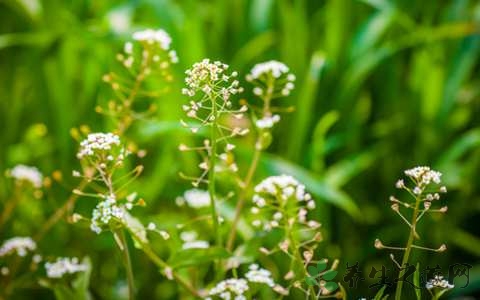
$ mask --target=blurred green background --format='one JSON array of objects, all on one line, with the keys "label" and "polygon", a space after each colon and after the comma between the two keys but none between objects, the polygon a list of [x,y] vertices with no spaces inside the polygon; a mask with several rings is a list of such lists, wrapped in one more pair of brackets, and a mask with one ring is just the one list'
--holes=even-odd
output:
[{"label": "blurred green background", "polygon": [[[94,113],[95,106],[106,103],[110,96],[109,87],[101,81],[102,75],[116,67],[115,55],[134,30],[145,28],[163,28],[171,34],[180,62],[175,68],[175,83],[169,94],[157,100],[158,114],[150,120],[140,121],[127,134],[149,153],[142,161],[146,171],[134,185],[149,205],[140,213],[157,222],[174,222],[187,218],[173,202],[189,185],[178,177],[178,171],[192,169],[191,161],[176,149],[185,134],[180,128],[181,106],[186,100],[180,93],[184,72],[192,63],[207,57],[224,61],[244,75],[255,63],[274,58],[285,62],[297,76],[296,89],[281,105],[297,107],[295,112],[286,115],[274,133],[275,140],[262,160],[256,183],[265,175],[286,172],[302,180],[318,201],[325,239],[320,249],[321,256],[341,259],[340,274],[344,274],[345,266],[358,262],[366,280],[348,292],[351,299],[375,294],[368,286],[377,281],[367,278],[370,269],[383,263],[392,268],[387,251],[374,250],[373,241],[380,236],[385,244],[403,244],[407,238],[406,228],[390,209],[388,199],[403,170],[418,165],[430,165],[444,174],[443,179],[449,190],[445,200],[449,207],[448,214],[434,216],[424,221],[420,230],[423,244],[435,247],[445,242],[449,249],[443,254],[415,253],[414,260],[425,266],[439,264],[445,270],[453,263],[473,264],[468,289],[454,289],[450,296],[480,294],[480,203],[479,199],[480,155],[480,2],[467,0],[445,1],[262,0],[170,1],[164,0],[114,1],[2,0],[0,5],[0,168],[2,172],[18,163],[37,165],[46,175],[60,169],[64,179],[46,192],[46,199],[21,209],[7,231],[0,233],[1,240],[16,235],[29,235],[66,199],[77,182],[70,173],[79,166],[75,158],[76,143],[70,136],[71,128],[86,124],[96,131],[107,130],[111,125],[106,117]],[[39,247],[46,254],[68,256],[90,256],[94,265],[91,288],[96,299],[118,299],[115,293],[123,278],[117,255],[111,255],[113,243],[108,235],[96,236],[83,226],[70,226],[61,221]],[[164,278],[137,252],[133,258],[139,284],[139,299],[176,299],[176,287]],[[11,191],[11,181],[0,177],[0,196],[3,202]],[[239,151],[239,165],[249,160],[248,140]],[[34,290],[37,298],[51,299],[50,291]],[[244,96],[248,100],[252,98],[248,91]]]}]

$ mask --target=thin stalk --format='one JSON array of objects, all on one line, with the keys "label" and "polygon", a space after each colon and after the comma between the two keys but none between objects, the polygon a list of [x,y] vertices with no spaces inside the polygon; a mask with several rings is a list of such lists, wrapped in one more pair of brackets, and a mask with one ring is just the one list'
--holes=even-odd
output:
[{"label": "thin stalk", "polygon": [[[150,247],[148,244],[143,243],[137,239],[136,239],[138,243],[142,244],[141,245],[141,249],[149,258],[155,265],[162,269],[170,268],[167,263],[160,258]],[[172,270],[172,277],[183,287],[191,294],[196,297],[200,297],[200,296],[197,290],[188,282],[183,278],[179,276],[176,272]]]},{"label": "thin stalk", "polygon": [[216,164],[217,142],[217,133],[218,129],[217,110],[215,100],[212,96],[210,98],[212,106],[212,115],[215,119],[213,121],[211,125],[210,136],[211,144],[209,165],[208,184],[208,190],[210,198],[211,215],[213,223],[213,227],[217,246],[221,247],[222,241],[221,236],[219,232],[219,226],[218,215],[216,209],[216,205],[215,200],[216,196],[215,170]]},{"label": "thin stalk", "polygon": [[[255,151],[253,155],[253,158],[246,176],[244,180],[244,185],[240,194],[235,210],[235,214],[230,231],[229,236],[227,243],[227,251],[232,251],[236,236],[236,231],[241,214],[243,208],[245,203],[247,194],[254,175],[258,166],[258,164],[262,151],[262,137],[263,136],[259,135],[256,140],[255,147]],[[274,86],[274,80],[270,76],[267,90],[267,94],[262,99],[264,103],[263,112],[264,116],[270,116],[271,112],[270,103],[272,99],[273,88]]]},{"label": "thin stalk", "polygon": [[[401,267],[403,268],[408,262],[412,247],[413,242],[415,238],[416,232],[417,217],[419,212],[419,205],[421,201],[420,197],[416,197],[415,207],[413,212],[411,224],[409,236],[405,249],[404,255],[402,261]],[[395,296],[395,300],[401,300],[403,284],[403,280],[400,280],[405,273],[406,269],[401,269],[399,275],[399,279],[397,285]]]},{"label": "thin stalk", "polygon": [[122,255],[122,259],[125,267],[127,278],[129,294],[129,300],[134,300],[135,298],[135,290],[134,277],[128,246],[124,231],[121,229],[116,232],[122,245],[121,246],[119,245]]},{"label": "thin stalk", "polygon": [[[295,239],[292,232],[291,228],[289,226],[288,231],[288,236],[290,240],[292,249],[293,249],[294,253],[294,255],[299,262],[302,266],[302,269],[301,267],[303,277],[306,278],[308,275],[307,270],[306,272],[305,267],[303,264],[303,259],[300,252]],[[316,294],[313,286],[309,286],[308,289],[310,298],[313,300],[317,299],[316,298]]]},{"label": "thin stalk", "polygon": [[[76,202],[79,197],[79,195],[72,193],[63,206],[56,210],[54,214],[46,221],[39,231],[34,237],[34,240],[38,242],[38,241],[42,240],[45,235],[58,221],[64,217],[66,213],[72,209]],[[77,186],[76,190],[82,191],[86,186],[89,182],[86,180],[82,180],[80,184]]]},{"label": "thin stalk", "polygon": [[[252,162],[250,166],[244,181],[244,186],[238,200],[235,211],[235,215],[231,227],[227,244],[227,251],[232,251],[236,236],[236,229],[238,225],[240,219],[241,213],[245,203],[248,189],[252,181],[254,175],[257,168],[260,157],[262,151],[260,147],[256,147],[253,157]],[[257,139],[257,145],[260,141],[260,138]]]}]

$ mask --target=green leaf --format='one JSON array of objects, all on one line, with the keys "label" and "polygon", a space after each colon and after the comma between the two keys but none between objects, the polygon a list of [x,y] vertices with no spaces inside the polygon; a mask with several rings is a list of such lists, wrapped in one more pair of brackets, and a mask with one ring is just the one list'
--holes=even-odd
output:
[{"label": "green leaf", "polygon": [[211,262],[215,260],[221,259],[225,259],[230,257],[230,255],[226,249],[222,248],[215,247],[211,247],[206,249],[190,249],[182,250],[177,252],[170,258],[168,263],[171,267],[175,269],[182,268],[190,266],[203,264]]},{"label": "green leaf", "polygon": [[307,271],[308,269],[308,273],[312,276],[315,276],[319,274],[319,270],[314,266],[308,266]]},{"label": "green leaf", "polygon": [[326,287],[324,288],[330,292],[333,292],[338,289],[339,286],[338,285],[336,282],[326,282],[324,287]]},{"label": "green leaf", "polygon": [[318,272],[321,272],[325,270],[327,266],[327,262],[326,260],[322,260],[317,263],[317,268]]},{"label": "green leaf", "polygon": [[325,272],[322,276],[323,279],[329,281],[329,280],[333,280],[338,273],[338,271],[334,270],[329,270]]},{"label": "green leaf", "polygon": [[385,288],[386,290],[386,285],[384,285],[377,293],[374,298],[373,300],[381,300],[384,294]]},{"label": "green leaf", "polygon": [[307,284],[307,285],[312,286],[316,285],[317,283],[316,279],[312,277],[307,277],[305,280]]}]

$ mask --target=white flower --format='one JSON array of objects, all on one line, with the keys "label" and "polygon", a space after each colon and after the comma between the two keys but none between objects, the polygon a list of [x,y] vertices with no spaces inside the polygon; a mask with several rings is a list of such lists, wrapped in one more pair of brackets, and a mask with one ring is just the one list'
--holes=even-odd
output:
[{"label": "white flower", "polygon": [[[295,86],[293,82],[295,81],[295,76],[289,72],[289,68],[282,62],[273,60],[261,63],[255,65],[246,77],[246,79],[256,85],[253,90],[253,93],[258,96],[266,95],[270,97],[288,96]],[[271,83],[273,78],[273,84]]]},{"label": "white flower", "polygon": [[257,120],[255,123],[257,128],[264,129],[268,128],[272,128],[274,125],[280,121],[280,116],[278,115],[273,115],[271,116],[265,116],[261,119]]},{"label": "white flower", "polygon": [[80,143],[80,149],[77,154],[77,158],[81,159],[88,156],[93,156],[99,153],[104,153],[105,151],[109,151],[113,148],[120,145],[120,140],[119,136],[112,133],[92,133],[87,136],[87,138]]},{"label": "white flower", "polygon": [[[200,62],[195,63],[191,68],[185,72],[187,76],[185,80],[187,87],[181,91],[191,97],[195,96],[196,92],[201,91],[207,94],[214,92],[220,95],[223,100],[227,102],[232,94],[236,94],[242,92],[243,88],[239,87],[239,83],[238,80],[233,80],[233,73],[229,75],[226,73],[229,66],[219,61],[212,62],[208,59],[205,59]],[[195,103],[191,103],[191,109],[196,111],[199,107]]]},{"label": "white flower", "polygon": [[167,50],[170,48],[171,41],[172,41],[170,36],[165,30],[161,29],[156,30],[150,29],[146,29],[146,30],[134,32],[132,36],[134,40],[146,42],[150,44],[152,44],[157,43],[162,49]]},{"label": "white flower", "polygon": [[273,287],[275,284],[272,278],[271,277],[271,272],[265,269],[259,268],[259,266],[255,264],[253,264],[249,266],[249,270],[245,275],[246,279],[251,282],[268,284],[268,286]]},{"label": "white flower", "polygon": [[220,282],[213,288],[209,291],[209,295],[212,296],[216,295],[223,299],[228,300],[226,299],[231,299],[232,294],[238,296],[233,299],[238,300],[246,298],[237,298],[239,296],[243,296],[245,292],[249,289],[247,281],[244,279],[240,279],[230,278],[232,279],[227,279]]},{"label": "white flower", "polygon": [[28,252],[33,252],[37,247],[36,243],[29,237],[15,237],[5,241],[0,248],[0,257],[16,253],[17,255],[22,257],[27,255]]},{"label": "white flower", "polygon": [[55,262],[51,263],[49,262],[45,263],[45,267],[47,274],[48,278],[60,278],[67,274],[71,274],[79,272],[87,271],[87,265],[79,263],[78,259],[74,257],[75,258],[58,258]]},{"label": "white flower", "polygon": [[[311,230],[313,228],[308,224],[307,216],[308,212],[307,209],[311,210],[315,209],[315,203],[310,194],[305,191],[305,186],[289,175],[281,175],[277,176],[272,176],[265,179],[254,188],[255,193],[252,199],[255,206],[251,209],[253,213],[258,214],[262,211],[271,217],[265,216],[261,222],[257,216],[252,225],[259,227],[263,226],[264,230],[269,231],[283,224],[291,222],[296,219],[299,223]],[[284,207],[283,212],[279,211],[278,207]]]},{"label": "white flower", "polygon": [[193,240],[195,241],[190,241],[186,242],[182,245],[182,249],[205,249],[209,248],[210,244],[206,241],[200,240]]},{"label": "white flower", "polygon": [[187,204],[189,206],[196,209],[204,207],[210,206],[210,196],[208,192],[208,191],[197,189],[191,189],[184,192],[183,199]]},{"label": "white flower", "polygon": [[449,283],[448,280],[443,279],[443,276],[435,275],[435,277],[427,282],[426,287],[428,289],[438,288],[445,289],[450,289],[454,288],[454,285]]},{"label": "white flower", "polygon": [[405,174],[413,179],[418,183],[422,185],[427,185],[433,182],[433,183],[440,184],[441,182],[441,178],[442,174],[440,172],[433,170],[429,167],[425,166],[419,166],[421,167],[416,167],[405,171]]},{"label": "white flower", "polygon": [[125,214],[125,209],[117,203],[114,197],[108,196],[105,200],[97,204],[96,208],[93,210],[92,215],[91,223],[90,227],[92,231],[96,232],[98,234],[101,232],[104,225],[108,225],[111,220],[115,220],[119,222],[123,222]]},{"label": "white flower", "polygon": [[20,181],[25,181],[30,183],[36,188],[40,188],[42,185],[43,176],[42,175],[36,167],[34,167],[23,165],[17,165],[12,169],[10,170],[9,175],[16,180],[22,182]]},{"label": "white flower", "polygon": [[267,74],[271,74],[273,77],[278,78],[282,75],[288,73],[289,69],[285,64],[278,61],[272,60],[269,61],[257,64],[253,67],[249,75],[250,75],[249,78],[253,79],[257,79]]},{"label": "white flower", "polygon": [[156,224],[152,222],[150,222],[147,227],[148,230],[152,230],[152,231],[156,229]]}]

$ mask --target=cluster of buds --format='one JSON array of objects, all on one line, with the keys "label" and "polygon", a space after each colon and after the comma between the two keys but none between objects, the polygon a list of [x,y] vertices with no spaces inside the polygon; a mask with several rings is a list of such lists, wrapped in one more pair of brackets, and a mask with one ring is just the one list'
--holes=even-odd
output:
[{"label": "cluster of buds", "polygon": [[[122,167],[125,157],[129,154],[125,147],[121,144],[119,136],[112,133],[90,133],[84,140],[80,142],[80,148],[77,154],[78,159],[85,163],[85,172],[84,176],[90,179],[92,179],[94,171],[100,175],[99,180],[106,180],[105,176],[107,173],[111,173],[115,170]],[[81,177],[82,175],[77,170],[72,173],[76,177]]]},{"label": "cluster of buds", "polygon": [[253,67],[250,73],[246,77],[247,81],[248,81],[255,85],[253,92],[256,96],[268,95],[272,99],[287,96],[290,94],[294,87],[295,75],[293,75],[285,64],[278,61],[273,60],[257,64]]},{"label": "cluster of buds", "polygon": [[45,267],[48,278],[58,279],[70,274],[87,271],[88,267],[87,263],[80,263],[77,257],[69,258],[65,257],[63,258],[59,258],[54,262],[46,262]]},{"label": "cluster of buds", "polygon": [[[202,127],[210,128],[210,138],[203,141],[203,145],[191,147],[183,144],[179,146],[179,151],[195,151],[208,153],[199,165],[202,173],[199,177],[191,178],[195,187],[202,182],[206,182],[205,177],[211,170],[213,165],[215,165],[215,171],[229,171],[236,172],[238,168],[231,152],[235,147],[229,140],[234,137],[246,135],[249,131],[245,128],[235,125],[244,118],[244,114],[247,110],[247,106],[242,106],[238,109],[234,109],[231,96],[242,92],[243,88],[239,87],[239,83],[236,79],[238,72],[227,73],[228,65],[218,61],[212,62],[208,58],[194,64],[192,68],[186,71],[186,87],[181,91],[191,99],[188,104],[183,105],[183,109],[188,117],[194,122],[190,124],[181,119],[181,125],[190,129],[193,133],[197,133]],[[215,160],[219,160],[219,164],[215,164]]]},{"label": "cluster of buds", "polygon": [[[162,94],[165,90],[147,91],[141,91],[142,83],[151,75],[161,78],[166,82],[171,82],[173,79],[171,66],[179,61],[175,50],[171,49],[171,38],[167,32],[162,29],[155,30],[151,29],[147,29],[142,31],[134,32],[132,36],[133,42],[129,41],[124,44],[122,53],[117,54],[117,59],[126,70],[123,72],[112,72],[108,73],[103,76],[103,81],[109,84],[114,92],[117,99],[109,102],[107,112],[101,107],[96,108],[97,112],[106,114],[121,120],[121,122],[118,126],[118,131],[125,131],[133,120],[142,116],[146,113],[137,112],[132,108],[133,102],[138,98],[155,98]],[[152,102],[147,110],[147,114],[155,111],[156,107]]]},{"label": "cluster of buds", "polygon": [[[419,198],[420,202],[422,203],[423,209],[419,216],[419,220],[427,212],[438,212],[443,213],[447,212],[448,208],[447,205],[437,209],[432,209],[432,202],[440,200],[440,193],[447,193],[447,188],[441,185],[441,178],[442,174],[440,172],[433,170],[429,167],[422,166],[406,170],[404,173],[414,184],[413,188],[408,186],[402,178],[398,180],[395,185],[397,189],[405,190],[415,198]],[[400,206],[412,209],[414,209],[414,204],[407,202],[400,201],[395,197],[391,195],[390,200],[392,203],[392,209],[399,213],[400,211]]]},{"label": "cluster of buds", "polygon": [[221,281],[209,291],[207,300],[218,299],[218,298],[226,300],[234,299],[235,300],[243,300],[247,299],[245,295],[248,291],[254,292],[253,285],[266,285],[276,292],[284,289],[273,281],[271,272],[265,269],[261,268],[256,264],[251,264],[249,267],[249,271],[245,274],[244,278],[232,278]]},{"label": "cluster of buds", "polygon": [[321,225],[313,220],[308,220],[307,215],[309,210],[315,209],[315,203],[310,194],[305,191],[305,186],[292,177],[287,175],[282,175],[278,176],[272,176],[265,179],[255,187],[255,193],[253,197],[254,205],[250,211],[257,217],[252,223],[255,227],[260,227],[264,230],[269,231],[275,228],[284,227],[299,229],[318,229]]}]

